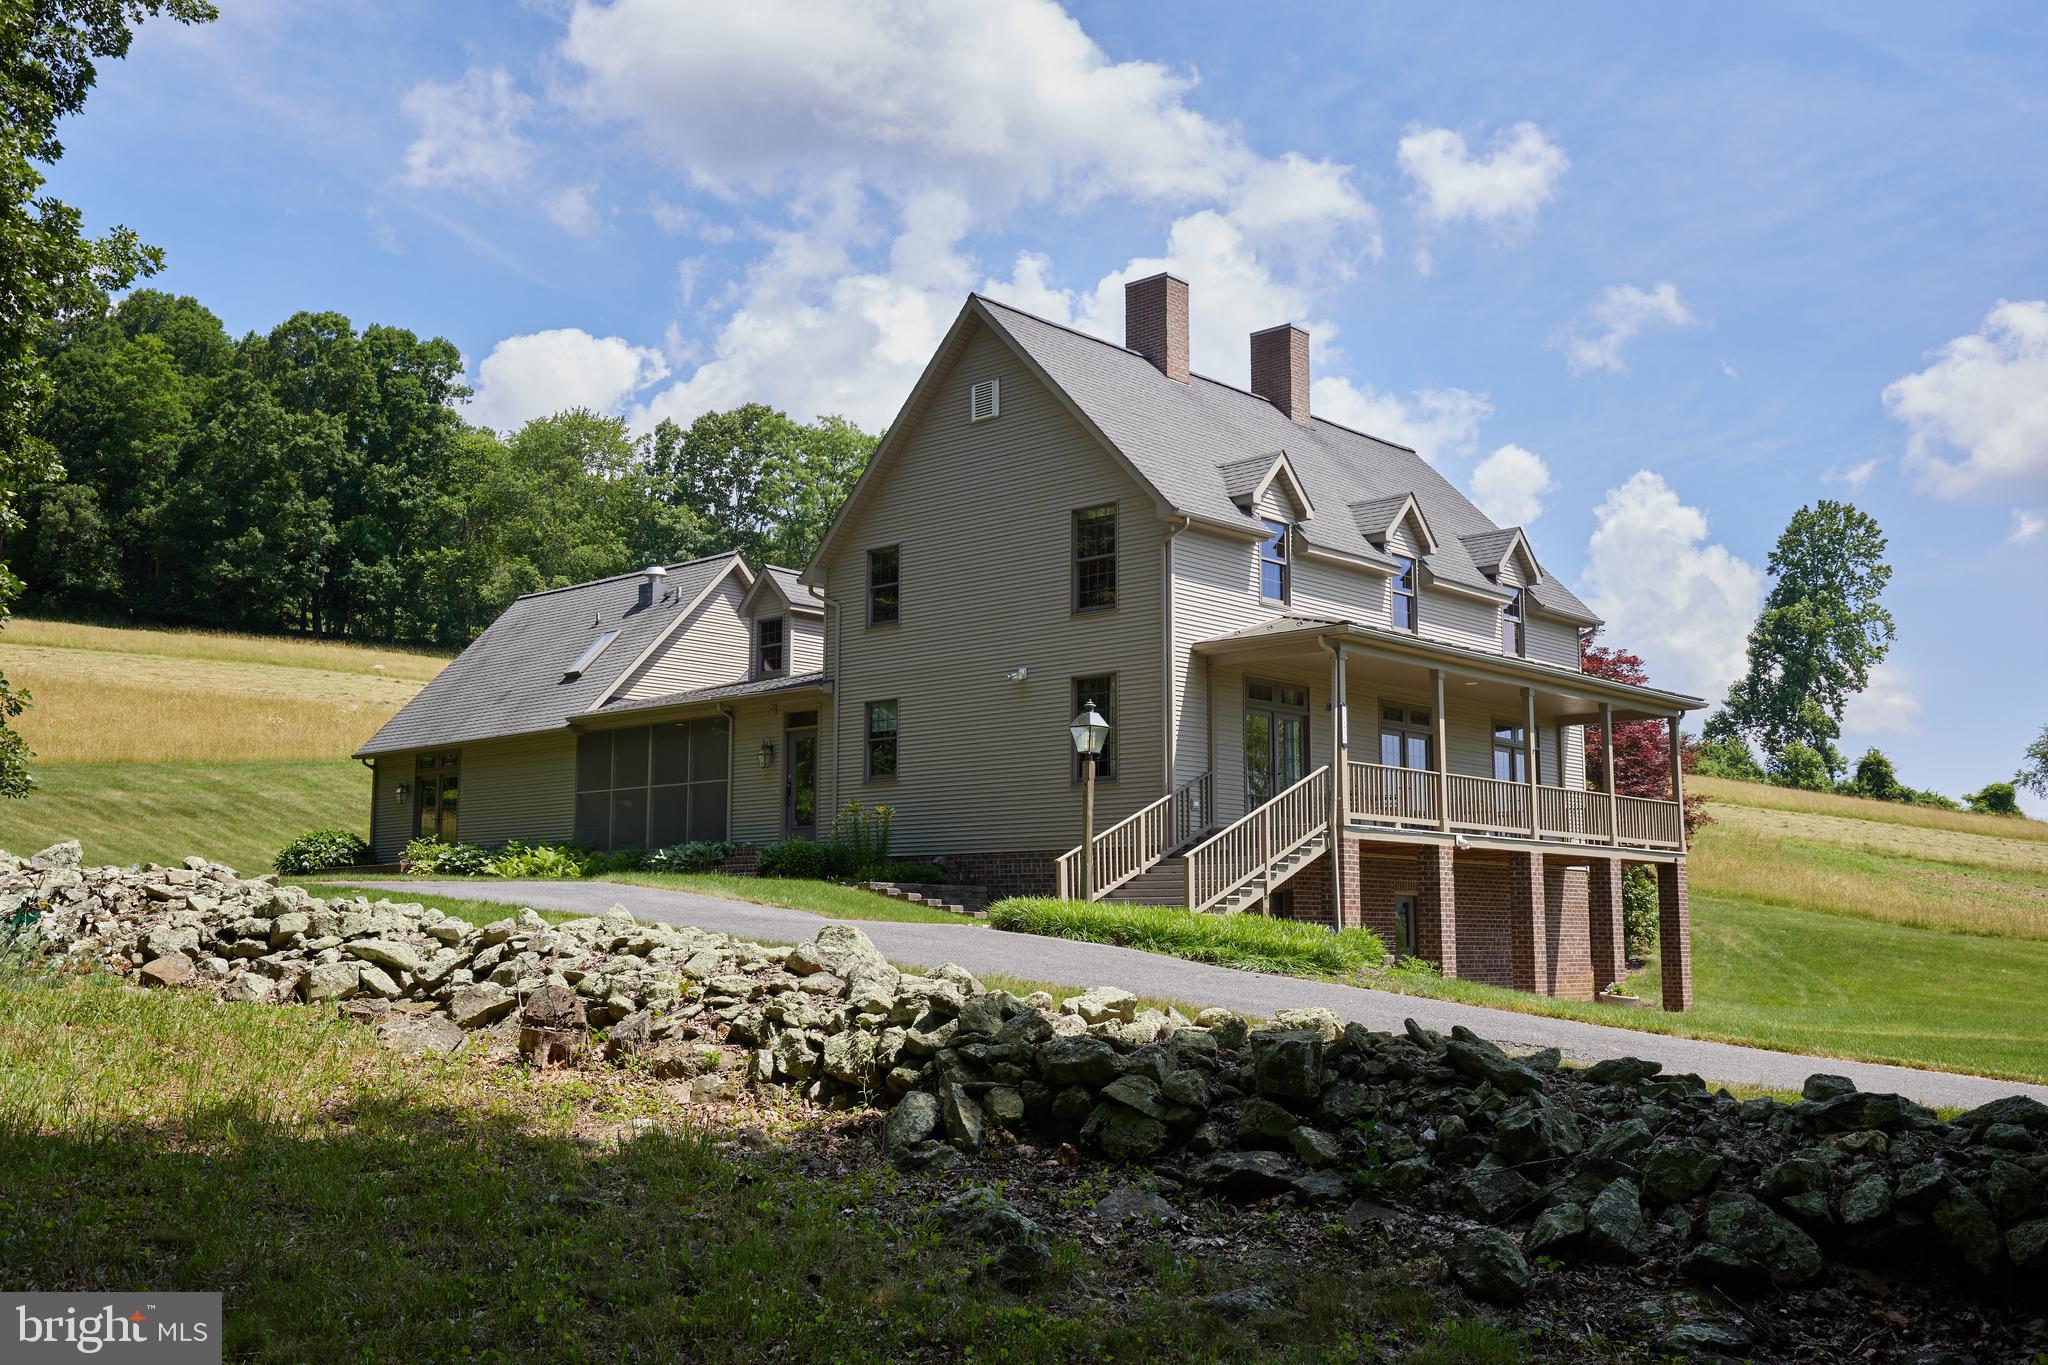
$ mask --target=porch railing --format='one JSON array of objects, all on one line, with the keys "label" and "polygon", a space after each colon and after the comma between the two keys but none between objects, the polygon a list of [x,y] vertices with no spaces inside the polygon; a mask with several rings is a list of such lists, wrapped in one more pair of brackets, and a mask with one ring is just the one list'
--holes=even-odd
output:
[{"label": "porch railing", "polygon": [[1449,808],[1448,823],[1452,829],[1526,836],[1531,830],[1528,785],[1498,779],[1452,774],[1448,777]]},{"label": "porch railing", "polygon": [[1616,798],[1620,843],[1675,849],[1683,848],[1683,825],[1681,808],[1677,801],[1621,796]]},{"label": "porch railing", "polygon": [[1438,822],[1438,776],[1434,771],[1352,761],[1349,765],[1349,819],[1386,824],[1422,824],[1434,827]]},{"label": "porch railing", "polygon": [[[1213,814],[1213,775],[1205,773],[1122,820],[1096,833],[1093,842],[1094,895],[1096,899],[1149,869],[1171,852],[1207,829]],[[1078,845],[1056,859],[1056,878],[1059,897],[1073,900],[1081,896],[1081,849]]]},{"label": "porch railing", "polygon": [[1607,842],[1609,838],[1608,803],[1604,793],[1578,788],[1538,786],[1538,827],[1543,836],[1568,838],[1580,842]]},{"label": "porch railing", "polygon": [[1186,853],[1187,904],[1191,910],[1205,910],[1261,877],[1268,877],[1277,863],[1330,829],[1330,769],[1326,766],[1317,769]]}]

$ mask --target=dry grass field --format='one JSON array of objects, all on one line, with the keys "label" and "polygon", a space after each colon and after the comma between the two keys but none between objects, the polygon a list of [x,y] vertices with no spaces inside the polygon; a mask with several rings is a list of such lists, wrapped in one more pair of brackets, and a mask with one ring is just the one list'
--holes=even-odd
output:
[{"label": "dry grass field", "polygon": [[1773,810],[1872,822],[1894,827],[1911,827],[2048,843],[2048,822],[1923,807],[1714,778],[1696,776],[1685,779],[1688,790],[1708,797],[1710,801]]},{"label": "dry grass field", "polygon": [[0,636],[0,672],[33,695],[34,705],[18,724],[42,764],[268,761],[346,757],[447,662],[437,655],[333,643],[207,633],[110,628],[17,619]]}]

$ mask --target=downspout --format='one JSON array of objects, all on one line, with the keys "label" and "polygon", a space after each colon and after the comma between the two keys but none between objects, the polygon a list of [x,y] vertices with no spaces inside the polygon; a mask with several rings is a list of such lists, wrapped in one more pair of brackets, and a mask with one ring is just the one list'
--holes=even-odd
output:
[{"label": "downspout", "polygon": [[832,665],[829,677],[833,716],[831,731],[832,761],[831,765],[832,783],[831,799],[834,820],[842,802],[840,762],[841,747],[839,740],[843,719],[841,703],[843,695],[840,689],[841,642],[843,633],[843,607],[837,598],[821,593],[821,597],[831,610]]},{"label": "downspout", "polygon": [[728,756],[726,825],[728,840],[734,832],[734,803],[736,783],[736,772],[737,720],[735,707],[720,702],[714,709],[728,720]]},{"label": "downspout", "polygon": [[1176,658],[1174,623],[1174,539],[1187,529],[1191,519],[1181,515],[1176,526],[1171,524],[1175,519],[1169,518],[1169,529],[1163,541],[1163,661],[1162,682],[1164,739],[1162,795],[1171,795],[1176,787],[1176,706],[1180,691],[1174,685]]}]

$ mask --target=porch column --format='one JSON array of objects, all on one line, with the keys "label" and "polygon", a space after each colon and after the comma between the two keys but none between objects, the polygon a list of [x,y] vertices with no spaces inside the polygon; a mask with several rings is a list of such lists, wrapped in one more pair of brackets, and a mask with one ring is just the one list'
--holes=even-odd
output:
[{"label": "porch column", "polygon": [[1686,845],[1683,816],[1682,745],[1679,715],[1674,714],[1668,722],[1669,757],[1672,800],[1679,804],[1679,850],[1684,853]]},{"label": "porch column", "polygon": [[1538,838],[1540,834],[1537,786],[1536,728],[1533,694],[1533,688],[1523,687],[1521,691],[1524,710],[1524,750],[1527,791],[1529,836],[1532,840]]},{"label": "porch column", "polygon": [[1609,845],[1619,844],[1618,813],[1615,779],[1612,704],[1602,701],[1601,708],[1603,785],[1608,809]]},{"label": "porch column", "polygon": [[1331,911],[1333,928],[1340,931],[1344,928],[1345,870],[1343,853],[1344,833],[1348,816],[1348,699],[1344,649],[1341,644],[1332,648],[1331,712],[1333,723],[1331,793],[1328,842],[1331,876]]},{"label": "porch column", "polygon": [[1415,906],[1414,947],[1417,957],[1436,963],[1444,977],[1457,977],[1455,849],[1448,845],[1429,845],[1418,850],[1418,893]]},{"label": "porch column", "polygon": [[1548,994],[1547,950],[1548,946],[1547,897],[1544,854],[1532,852],[1509,854],[1510,980],[1514,989]]},{"label": "porch column", "polygon": [[1589,864],[1589,940],[1596,995],[1610,984],[1626,979],[1627,968],[1623,904],[1623,887],[1626,868],[1620,859],[1595,857]]},{"label": "porch column", "polygon": [[1685,861],[1680,860],[1657,864],[1659,911],[1659,950],[1663,1009],[1679,1013],[1689,1009],[1693,999],[1687,873]]},{"label": "porch column", "polygon": [[1449,798],[1447,755],[1447,721],[1445,711],[1445,679],[1443,669],[1430,669],[1434,693],[1432,758],[1435,770],[1438,811],[1438,829],[1443,832],[1449,831]]}]

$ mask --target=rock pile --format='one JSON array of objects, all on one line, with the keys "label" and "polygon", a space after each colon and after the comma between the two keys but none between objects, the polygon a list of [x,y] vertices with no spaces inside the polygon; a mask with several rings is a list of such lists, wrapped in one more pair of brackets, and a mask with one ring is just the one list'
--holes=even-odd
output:
[{"label": "rock pile", "polygon": [[[318,897],[194,859],[181,868],[81,868],[75,843],[23,859],[0,853],[0,916],[31,949],[168,987],[205,988],[236,1001],[342,1002],[404,1046],[446,1052],[481,1030],[509,1036],[539,1065],[602,1058],[647,1067],[715,1099],[751,1082],[788,1086],[815,1103],[888,1103],[883,1141],[906,1164],[932,1166],[1016,1137],[1044,1138],[1228,1197],[1397,1202],[1459,1222],[1449,1269],[1474,1294],[1505,1302],[1527,1291],[1531,1259],[1662,1264],[1719,1285],[1797,1286],[1817,1279],[1830,1259],[1942,1269],[1969,1292],[2033,1297],[2048,1278],[2048,1106],[2014,1095],[1947,1121],[1896,1095],[1861,1093],[1842,1077],[1812,1076],[1800,1102],[1742,1101],[1634,1058],[1565,1070],[1554,1051],[1516,1058],[1466,1031],[1375,1033],[1320,1009],[1285,1011],[1269,1026],[1213,1009],[1194,1017],[1142,1008],[1128,992],[1101,987],[1061,1001],[990,991],[957,966],[920,976],[895,969],[856,928],[832,924],[811,943],[776,949],[698,930],[638,923],[622,910],[551,927],[529,909],[481,928],[421,906]],[[976,1202],[956,1211],[1004,1249],[1003,1273],[1027,1280],[1042,1260],[1034,1238]]]}]

